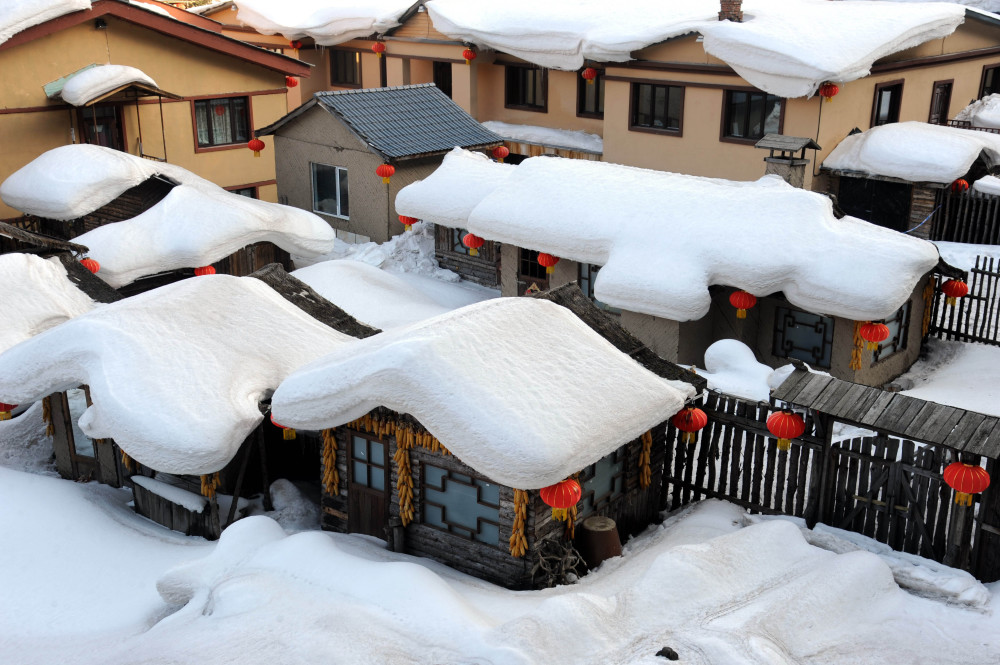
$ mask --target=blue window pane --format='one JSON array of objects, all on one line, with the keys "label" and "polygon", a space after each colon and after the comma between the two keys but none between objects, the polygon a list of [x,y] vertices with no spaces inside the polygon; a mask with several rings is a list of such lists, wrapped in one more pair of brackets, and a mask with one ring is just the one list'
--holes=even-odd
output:
[{"label": "blue window pane", "polygon": [[355,436],[353,438],[353,448],[352,452],[355,459],[362,460],[367,460],[367,440],[361,437]]},{"label": "blue window pane", "polygon": [[372,465],[385,466],[385,461],[384,452],[385,444],[381,442],[371,441],[370,452],[371,457],[370,462]]}]

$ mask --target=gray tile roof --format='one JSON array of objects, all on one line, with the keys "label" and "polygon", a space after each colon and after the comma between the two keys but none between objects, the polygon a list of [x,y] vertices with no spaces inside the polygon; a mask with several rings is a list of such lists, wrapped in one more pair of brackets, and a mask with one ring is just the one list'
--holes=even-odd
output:
[{"label": "gray tile roof", "polygon": [[375,151],[387,159],[402,159],[446,152],[457,146],[465,148],[476,148],[502,144],[502,137],[486,129],[433,84],[423,84],[393,87],[321,92],[315,93],[313,103],[304,105],[270,126],[258,131],[257,136],[274,132],[282,125],[316,103],[342,120],[349,128]]}]

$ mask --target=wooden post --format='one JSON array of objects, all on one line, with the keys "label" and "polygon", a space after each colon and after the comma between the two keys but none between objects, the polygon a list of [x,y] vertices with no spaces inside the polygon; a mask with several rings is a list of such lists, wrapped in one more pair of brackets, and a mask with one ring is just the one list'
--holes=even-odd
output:
[{"label": "wooden post", "polygon": [[[246,451],[241,462],[237,477],[230,507],[226,521],[222,528],[228,527],[234,521],[242,488],[242,484],[252,451],[254,441],[256,437],[254,432],[245,440]],[[258,425],[259,429],[263,425]]]},{"label": "wooden post", "polygon": [[269,491],[269,484],[270,486],[266,456],[266,449],[263,432],[263,425],[257,428],[257,440],[260,457],[260,461],[263,491],[262,496],[264,509],[269,512],[274,510]]},{"label": "wooden post", "polygon": [[965,529],[968,507],[961,504],[954,504],[949,525],[948,536],[944,564],[956,568],[968,568],[964,559],[963,552],[968,550],[965,542]]},{"label": "wooden post", "polygon": [[[828,521],[827,514],[830,508],[829,494],[831,490],[830,485],[830,477],[832,470],[833,455],[832,450],[832,441],[834,420],[832,416],[816,413],[817,419],[823,426],[824,441],[822,454],[823,456],[818,487],[818,497],[810,496],[810,505],[805,509],[807,525],[811,530],[819,521]],[[816,487],[814,483],[810,483],[810,487]]]}]

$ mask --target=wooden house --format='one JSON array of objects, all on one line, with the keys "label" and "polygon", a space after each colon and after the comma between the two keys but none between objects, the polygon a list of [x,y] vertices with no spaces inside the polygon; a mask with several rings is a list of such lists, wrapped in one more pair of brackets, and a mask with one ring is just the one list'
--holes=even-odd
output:
[{"label": "wooden house", "polygon": [[[458,145],[475,150],[500,145],[501,137],[489,132],[432,84],[315,93],[310,100],[274,123],[257,130],[257,136],[274,136],[280,201],[318,214],[335,228],[340,238],[349,242],[384,242],[404,229],[392,202],[400,188],[431,173],[440,163],[442,155]],[[392,177],[381,177],[375,172],[385,164],[393,168]]]}]

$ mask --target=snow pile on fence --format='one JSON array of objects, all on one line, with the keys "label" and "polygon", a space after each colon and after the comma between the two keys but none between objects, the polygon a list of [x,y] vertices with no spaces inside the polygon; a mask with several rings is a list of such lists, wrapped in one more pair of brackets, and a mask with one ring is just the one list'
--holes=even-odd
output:
[{"label": "snow pile on fence", "polygon": [[675,174],[599,162],[548,157],[531,158],[513,168],[493,163],[481,155],[455,149],[429,177],[406,187],[397,194],[396,209],[402,214],[453,227],[465,228],[484,238],[544,252],[566,259],[603,266],[595,281],[595,297],[611,306],[680,321],[699,319],[710,310],[710,285],[728,285],[762,296],[782,291],[791,303],[807,311],[859,320],[881,319],[894,313],[909,297],[918,280],[936,265],[939,255],[933,244],[848,217],[835,219],[829,198],[790,186],[774,175],[752,182],[739,182]]},{"label": "snow pile on fence", "polygon": [[568,130],[545,127],[509,123],[497,121],[487,121],[482,123],[484,127],[507,140],[531,143],[547,146],[597,153],[603,153],[603,140],[601,136],[579,130]]},{"label": "snow pile on fence", "polygon": [[87,10],[91,8],[91,0],[5,0],[0,6],[0,44],[4,43],[17,33],[68,13],[80,10]]},{"label": "snow pile on fence", "polygon": [[85,313],[94,308],[96,304],[69,280],[65,267],[56,259],[48,260],[32,255],[16,253],[0,254],[0,290],[3,294],[3,324],[0,328],[0,353],[15,345],[67,320]]},{"label": "snow pile on fence", "polygon": [[1000,196],[1000,179],[995,176],[988,175],[976,180],[973,184],[973,189],[978,192],[985,194],[996,196]]},{"label": "snow pile on fence", "polygon": [[1000,162],[1000,135],[986,132],[910,121],[874,127],[864,132],[845,137],[823,162],[823,168],[899,178],[913,182],[949,183],[964,176],[978,157],[985,152],[990,165]]},{"label": "snow pile on fence", "polygon": [[721,339],[710,345],[704,354],[705,369],[697,368],[697,373],[708,381],[708,388],[727,394],[755,401],[767,401],[770,396],[769,381],[775,370],[769,366],[758,362],[752,350],[746,344],[734,339]]},{"label": "snow pile on fence", "polygon": [[151,87],[158,88],[154,80],[143,72],[135,67],[108,64],[89,68],[71,76],[65,83],[60,94],[61,98],[68,103],[75,106],[82,106],[99,97],[120,87],[133,83],[141,83]]},{"label": "snow pile on fence", "polygon": [[229,461],[247,436],[263,419],[257,405],[292,371],[353,339],[317,322],[257,279],[216,275],[184,280],[92,310],[34,337],[0,355],[0,402],[27,403],[72,386],[89,385],[93,402],[80,419],[79,426],[91,439],[113,438],[133,459],[163,472],[199,474],[217,471]]},{"label": "snow pile on fence", "polygon": [[360,340],[294,373],[277,389],[271,403],[276,420],[288,426],[315,429],[343,425],[381,405],[413,416],[435,437],[465,463],[495,481],[527,490],[552,484],[590,464],[675,414],[694,391],[688,384],[661,379],[621,353],[568,310],[543,300],[500,298],[475,304],[411,326]]},{"label": "snow pile on fence", "polygon": [[239,0],[237,19],[264,34],[281,34],[289,39],[312,37],[318,45],[331,45],[384,32],[399,25],[399,18],[414,5],[413,0],[357,0],[345,3],[332,3],[328,0],[301,0],[278,2],[271,0]]},{"label": "snow pile on fence", "polygon": [[291,253],[307,256],[321,255],[334,249],[335,231],[318,216],[298,208],[256,200],[234,194],[178,166],[154,162],[99,146],[79,144],[64,146],[46,152],[15,173],[0,185],[0,195],[7,204],[29,214],[62,220],[79,218],[114,200],[124,192],[158,173],[178,183],[163,200],[133,219],[98,227],[74,239],[90,249],[89,256],[101,264],[100,277],[115,288],[144,276],[170,270],[209,265],[252,243],[268,241]]}]

